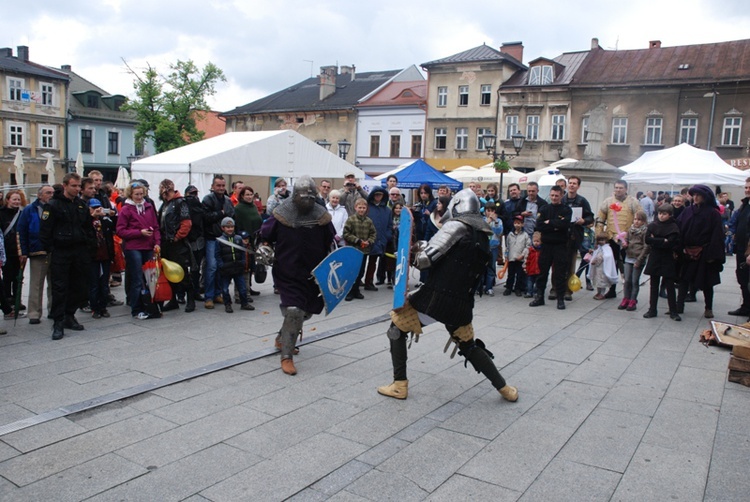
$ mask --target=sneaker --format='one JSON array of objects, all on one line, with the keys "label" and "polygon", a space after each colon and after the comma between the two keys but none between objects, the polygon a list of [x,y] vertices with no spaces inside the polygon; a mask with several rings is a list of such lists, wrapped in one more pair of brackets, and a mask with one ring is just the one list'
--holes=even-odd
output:
[{"label": "sneaker", "polygon": [[234,312],[231,304],[225,304],[225,312],[228,313],[232,313]]},{"label": "sneaker", "polygon": [[26,314],[22,312],[19,312],[17,316],[16,315],[14,311],[12,311],[9,313],[4,315],[4,320],[13,320],[17,318],[22,318],[26,317]]},{"label": "sneaker", "polygon": [[503,292],[503,296],[510,296],[512,294],[512,290],[508,289],[505,289]]},{"label": "sneaker", "polygon": [[102,317],[107,318],[111,317],[110,313],[105,309],[100,312],[101,316]]},{"label": "sneaker", "polygon": [[113,307],[120,306],[124,305],[124,302],[116,299],[114,298],[113,298],[109,300],[107,304],[108,307]]},{"label": "sneaker", "polygon": [[598,300],[602,300],[606,299],[606,296],[599,293],[598,293],[593,296],[593,299]]},{"label": "sneaker", "polygon": [[97,312],[93,312],[92,314],[92,318],[97,319],[101,319],[102,317],[101,313]]},{"label": "sneaker", "polygon": [[138,320],[145,320],[150,318],[149,314],[145,312],[140,312],[134,317]]},{"label": "sneaker", "polygon": [[85,313],[92,313],[92,309],[91,309],[90,305],[86,305],[86,306],[81,308],[80,310]]},{"label": "sneaker", "polygon": [[248,303],[247,304],[241,305],[241,310],[251,311],[255,310],[255,307],[252,305]]},{"label": "sneaker", "polygon": [[679,314],[674,313],[670,315],[670,318],[675,321],[681,321],[681,318]]},{"label": "sneaker", "polygon": [[627,309],[630,304],[630,300],[626,298],[621,301],[617,308],[619,310],[623,310]]},{"label": "sneaker", "polygon": [[637,300],[630,300],[629,304],[626,309],[626,311],[633,311],[637,310]]},{"label": "sneaker", "polygon": [[206,300],[204,303],[204,307],[207,309],[214,309],[214,302],[211,300]]},{"label": "sneaker", "polygon": [[657,312],[655,311],[650,310],[643,314],[643,318],[652,318],[657,316]]},{"label": "sneaker", "polygon": [[494,297],[494,293],[493,289],[489,289],[485,291],[485,294],[491,297]]},{"label": "sneaker", "polygon": [[378,291],[378,288],[376,287],[372,284],[365,284],[364,289],[364,290],[369,291]]},{"label": "sneaker", "polygon": [[529,293],[525,293],[523,294],[523,298],[529,299],[527,298],[533,298],[533,295]]},{"label": "sneaker", "polygon": [[219,304],[223,304],[224,302],[223,297],[220,295],[214,298],[214,303]]},{"label": "sneaker", "polygon": [[383,285],[385,281],[379,280],[375,283],[376,286]]},{"label": "sneaker", "polygon": [[362,292],[356,292],[352,294],[353,298],[362,300],[362,299],[366,298],[360,293]]},{"label": "sneaker", "polygon": [[522,292],[521,290],[517,290],[516,289],[515,294],[517,297],[521,297],[523,293]]}]

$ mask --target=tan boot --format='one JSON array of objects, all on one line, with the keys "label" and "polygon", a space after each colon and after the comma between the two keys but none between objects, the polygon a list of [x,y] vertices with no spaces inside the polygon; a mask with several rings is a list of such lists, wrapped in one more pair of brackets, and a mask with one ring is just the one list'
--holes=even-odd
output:
[{"label": "tan boot", "polygon": [[399,399],[406,399],[408,394],[408,380],[397,380],[390,384],[390,385],[378,387],[377,392],[382,395]]},{"label": "tan boot", "polygon": [[281,368],[283,372],[289,375],[296,375],[297,371],[294,364],[292,359],[291,358],[281,359]]},{"label": "tan boot", "polygon": [[514,402],[518,400],[518,392],[516,388],[507,384],[498,391],[504,399],[511,402]]}]

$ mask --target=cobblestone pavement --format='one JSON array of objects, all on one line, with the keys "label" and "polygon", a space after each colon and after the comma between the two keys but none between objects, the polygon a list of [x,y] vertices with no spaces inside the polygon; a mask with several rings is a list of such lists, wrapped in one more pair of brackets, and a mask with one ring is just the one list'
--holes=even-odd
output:
[{"label": "cobblestone pavement", "polygon": [[[486,342],[505,378],[521,392],[518,403],[505,403],[488,382],[443,351],[447,337],[443,329],[432,325],[410,349],[408,400],[400,401],[377,395],[375,388],[392,380],[385,319],[392,291],[365,292],[365,301],[347,302],[329,316],[316,316],[305,324],[305,343],[295,360],[299,373],[295,378],[282,374],[272,343],[281,322],[277,297],[265,283],[252,312],[197,309],[195,313],[169,312],[160,320],[135,321],[126,307],[112,308],[112,318],[96,320],[79,312],[85,331],[68,333],[59,343],[50,340],[51,320],[32,327],[25,318],[3,323],[9,334],[0,337],[0,500],[160,500],[495,500],[603,500],[747,500],[750,489],[747,462],[750,455],[750,388],[727,382],[728,350],[700,346],[697,335],[708,326],[701,303],[687,304],[682,323],[670,321],[662,299],[658,318],[642,319],[649,287],[642,287],[638,312],[618,311],[616,300],[594,301],[586,290],[577,293],[564,312],[551,305],[531,309],[526,298],[496,296],[477,298],[474,324],[477,335]],[[738,306],[739,292],[730,263],[716,292],[714,311],[720,321],[745,322],[725,314]],[[143,386],[147,391],[75,414],[102,396],[125,396],[120,391]],[[233,366],[176,383],[183,376],[227,360]]]}]

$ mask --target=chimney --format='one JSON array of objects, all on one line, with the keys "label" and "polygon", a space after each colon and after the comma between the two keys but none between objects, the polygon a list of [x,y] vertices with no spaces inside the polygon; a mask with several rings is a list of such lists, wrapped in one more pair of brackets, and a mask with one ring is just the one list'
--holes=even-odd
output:
[{"label": "chimney", "polygon": [[320,88],[319,91],[319,99],[322,101],[335,92],[336,86],[337,66],[333,65],[334,66],[323,66],[320,68],[319,83]]},{"label": "chimney", "polygon": [[592,38],[591,41],[591,50],[600,49],[599,40],[598,38]]},{"label": "chimney", "polygon": [[347,74],[351,74],[351,81],[355,80],[355,67],[354,65],[348,66],[342,65],[340,69],[340,74],[343,75]]},{"label": "chimney", "polygon": [[524,47],[521,41],[516,41],[514,42],[504,42],[500,48],[500,51],[511,56],[523,64],[523,53]]},{"label": "chimney", "polygon": [[12,57],[13,55],[13,53],[12,48],[4,47],[6,48],[0,48],[0,57]]},{"label": "chimney", "polygon": [[29,47],[27,46],[17,46],[17,56],[20,61],[28,62],[29,60]]},{"label": "chimney", "polygon": [[649,42],[649,49],[661,48],[661,41],[659,40],[653,40]]},{"label": "chimney", "polygon": [[68,73],[69,73],[73,70],[72,69],[71,65],[62,65],[61,68],[62,71]]}]

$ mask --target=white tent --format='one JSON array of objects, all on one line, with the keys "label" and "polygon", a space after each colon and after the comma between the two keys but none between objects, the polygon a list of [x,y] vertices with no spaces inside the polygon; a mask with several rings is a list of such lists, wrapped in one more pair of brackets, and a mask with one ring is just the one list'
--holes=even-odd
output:
[{"label": "white tent", "polygon": [[163,178],[170,178],[178,188],[195,184],[201,194],[207,194],[214,174],[297,178],[303,174],[316,178],[342,179],[345,173],[352,172],[361,180],[365,176],[363,171],[293,130],[259,132],[231,132],[136,161],[132,164],[132,179],[146,179],[151,187],[156,187]]},{"label": "white tent", "polygon": [[[472,182],[485,183],[492,183],[499,184],[500,180],[500,173],[496,172],[492,164],[488,164],[478,169],[469,170],[465,169],[460,170],[456,169],[445,174],[450,177],[465,184]],[[521,178],[525,177],[525,173],[512,169],[503,174],[503,183],[505,188],[510,183],[519,183]]]},{"label": "white tent", "polygon": [[715,185],[744,185],[748,173],[732,167],[722,160],[715,152],[699,149],[684,143],[677,146],[662,150],[645,153],[634,162],[619,168],[627,173],[623,179],[629,182],[665,185],[691,185],[696,183]]}]

